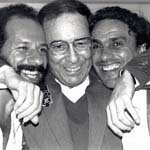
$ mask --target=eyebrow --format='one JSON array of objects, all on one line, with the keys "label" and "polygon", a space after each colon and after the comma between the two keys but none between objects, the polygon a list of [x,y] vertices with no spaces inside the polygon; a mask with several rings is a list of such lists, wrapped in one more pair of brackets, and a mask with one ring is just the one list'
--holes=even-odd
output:
[{"label": "eyebrow", "polygon": [[[29,45],[30,43],[31,42],[25,41],[21,41],[20,43],[20,41],[17,43],[22,44]],[[45,43],[40,43],[40,46],[44,46],[47,47],[47,44]]]},{"label": "eyebrow", "polygon": [[48,45],[46,43],[42,43],[39,45],[47,47]]},{"label": "eyebrow", "polygon": [[54,43],[57,42],[55,43],[60,42],[64,42],[64,40],[55,40],[51,42],[50,43],[50,44]]},{"label": "eyebrow", "polygon": [[29,42],[25,41],[17,41],[17,43],[22,44],[29,44]]},{"label": "eyebrow", "polygon": [[[91,38],[90,36],[86,36],[72,40],[75,41],[83,40],[87,38],[88,38],[92,39]],[[50,43],[51,44],[57,42],[69,42],[65,40],[55,40]]]},{"label": "eyebrow", "polygon": [[122,36],[118,36],[120,37],[114,37],[110,38],[110,41],[115,41],[121,39],[125,41],[127,41],[126,37]]}]

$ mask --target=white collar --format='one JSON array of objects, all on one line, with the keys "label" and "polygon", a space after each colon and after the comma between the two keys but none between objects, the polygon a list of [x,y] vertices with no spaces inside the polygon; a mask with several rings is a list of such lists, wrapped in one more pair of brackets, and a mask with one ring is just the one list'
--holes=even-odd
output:
[{"label": "white collar", "polygon": [[83,82],[79,85],[75,87],[71,88],[67,86],[66,86],[61,83],[56,79],[55,78],[56,82],[58,82],[60,84],[62,92],[71,102],[76,103],[79,99],[81,97],[85,94],[85,91],[87,87],[89,84],[89,77],[88,77],[83,81],[85,82]]}]

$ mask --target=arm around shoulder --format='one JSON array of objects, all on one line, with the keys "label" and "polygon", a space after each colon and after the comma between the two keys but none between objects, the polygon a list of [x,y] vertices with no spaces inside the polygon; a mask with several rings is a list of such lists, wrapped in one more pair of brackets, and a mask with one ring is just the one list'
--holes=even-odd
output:
[{"label": "arm around shoulder", "polygon": [[140,85],[139,84],[139,88],[144,88],[146,84],[150,81],[150,50],[146,50],[148,51],[144,52],[131,60],[125,67],[124,69],[128,70],[138,81]]}]

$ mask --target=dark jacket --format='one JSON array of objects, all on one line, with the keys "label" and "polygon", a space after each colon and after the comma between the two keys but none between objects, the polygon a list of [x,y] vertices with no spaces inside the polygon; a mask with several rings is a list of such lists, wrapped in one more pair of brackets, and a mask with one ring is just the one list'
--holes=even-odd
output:
[{"label": "dark jacket", "polygon": [[[73,142],[72,140],[65,108],[63,98],[60,87],[49,75],[46,81],[51,92],[53,103],[51,107],[44,107],[40,116],[40,120],[39,125],[35,127],[31,124],[30,124],[23,128],[24,134],[28,145],[30,150],[74,150],[73,146]],[[105,109],[110,97],[111,91],[105,88],[93,73],[92,80],[90,84],[90,85],[86,90],[86,95],[88,102],[89,124],[89,139],[88,150],[121,150],[122,148],[121,144],[121,140],[110,131],[107,126],[106,121],[106,113]]]}]

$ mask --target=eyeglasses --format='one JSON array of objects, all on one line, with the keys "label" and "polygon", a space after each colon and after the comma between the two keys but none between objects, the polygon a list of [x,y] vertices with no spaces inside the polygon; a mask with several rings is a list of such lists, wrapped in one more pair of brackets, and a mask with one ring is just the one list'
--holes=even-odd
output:
[{"label": "eyeglasses", "polygon": [[80,53],[78,52],[90,50],[92,45],[92,41],[90,37],[85,37],[83,38],[77,39],[72,42],[62,41],[64,40],[55,41],[51,42],[48,47],[51,53],[52,51],[52,54],[57,55],[62,55],[67,53],[69,48],[69,44],[72,44],[76,51],[76,52]]}]

